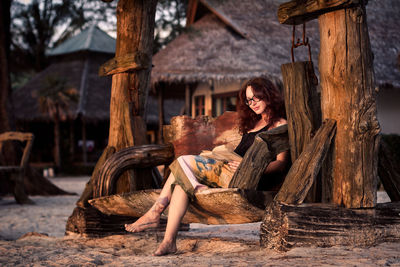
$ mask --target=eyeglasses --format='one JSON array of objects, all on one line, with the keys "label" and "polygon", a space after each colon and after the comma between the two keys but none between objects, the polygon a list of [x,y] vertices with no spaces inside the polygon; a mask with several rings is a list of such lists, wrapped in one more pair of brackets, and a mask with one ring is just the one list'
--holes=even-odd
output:
[{"label": "eyeglasses", "polygon": [[247,99],[246,100],[246,105],[250,106],[254,103],[256,103],[260,101],[261,101],[261,99],[255,96],[251,97],[253,98]]}]

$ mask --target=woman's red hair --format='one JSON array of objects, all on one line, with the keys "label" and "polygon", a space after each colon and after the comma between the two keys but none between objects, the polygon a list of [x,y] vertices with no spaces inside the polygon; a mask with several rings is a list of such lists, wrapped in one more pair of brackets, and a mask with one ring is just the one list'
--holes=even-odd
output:
[{"label": "woman's red hair", "polygon": [[239,92],[239,100],[237,105],[237,109],[239,116],[240,120],[239,125],[239,129],[242,134],[246,133],[254,128],[257,122],[261,119],[261,115],[258,115],[252,111],[250,107],[246,103],[246,90],[249,85],[252,89],[254,96],[266,102],[267,105],[266,110],[268,115],[267,128],[269,128],[282,118],[286,118],[285,112],[284,101],[281,92],[277,88],[270,80],[261,77],[251,79],[243,84]]}]

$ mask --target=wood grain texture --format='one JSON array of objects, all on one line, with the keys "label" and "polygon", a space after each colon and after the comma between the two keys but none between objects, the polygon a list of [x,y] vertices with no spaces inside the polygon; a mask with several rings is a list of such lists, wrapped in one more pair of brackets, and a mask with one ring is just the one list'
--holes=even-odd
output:
[{"label": "wood grain texture", "polygon": [[271,161],[275,160],[277,154],[289,150],[288,134],[287,129],[287,125],[283,125],[270,130],[257,134],[253,143],[246,153],[233,176],[229,186],[231,188],[235,188],[255,190],[256,189],[260,179],[266,168]]},{"label": "wood grain texture", "polygon": [[126,54],[122,56],[111,59],[99,67],[99,76],[105,76],[119,73],[128,72],[149,68],[151,63],[151,59],[149,58],[147,54],[137,51],[138,52]]},{"label": "wood grain texture", "polygon": [[[262,192],[247,190],[220,188],[211,188],[195,194],[196,200],[190,204],[189,208],[182,221],[184,223],[224,224],[248,223],[260,221],[264,214],[264,207],[271,202],[276,192]],[[93,199],[89,201],[91,205],[95,207],[103,213],[109,215],[114,215],[140,217],[148,211],[157,199],[161,190],[153,189],[155,190],[146,190],[136,191],[131,193],[115,195]],[[168,214],[168,209],[164,213],[164,219]]]},{"label": "wood grain texture", "polygon": [[321,113],[320,100],[316,88],[318,81],[315,75],[312,62],[297,62],[285,64],[281,66],[284,88],[285,103],[288,126],[288,131],[291,157],[293,163],[297,159],[302,152],[313,137],[321,125]]},{"label": "wood grain texture", "polygon": [[287,205],[276,203],[276,202],[266,209],[266,214],[261,225],[260,242],[262,246],[267,248],[285,251],[295,246],[312,246],[327,247],[334,246],[369,247],[384,242],[400,242],[400,204],[399,202],[378,204],[374,209],[349,209],[336,206],[337,205],[319,203],[296,205]]},{"label": "wood grain texture", "polygon": [[[143,117],[148,93],[151,68],[147,68],[123,73],[117,73],[112,76],[112,82],[110,108],[110,124],[108,145],[116,148],[116,151],[127,147],[146,144],[145,140],[146,132],[142,126],[138,128],[132,123],[135,117]],[[141,53],[151,60],[153,41],[156,0],[145,1],[133,0],[120,0],[117,6],[117,29],[116,52],[116,58],[122,58],[129,55]],[[117,183],[117,193],[128,192],[133,189],[137,189],[140,185],[132,185],[136,188],[131,188],[132,175],[136,175],[136,181],[140,184],[145,182],[145,176],[131,171],[121,176]]]},{"label": "wood grain texture", "polygon": [[280,5],[278,11],[278,19],[281,24],[298,25],[317,18],[319,16],[325,13],[345,8],[352,7],[359,4],[363,0],[305,0],[301,1],[295,0],[290,1]]},{"label": "wood grain texture", "polygon": [[[167,144],[163,145],[146,145],[130,147],[121,150],[113,154],[106,160],[97,174],[97,176],[94,180],[93,185],[93,198],[110,195],[116,193],[116,183],[121,174],[130,169],[140,169],[158,166],[172,162],[174,155],[174,151],[171,144]],[[151,181],[152,177],[148,175],[147,179]]]},{"label": "wood grain texture", "polygon": [[376,95],[374,79],[373,60],[367,28],[365,7],[349,8],[328,13],[319,16],[320,40],[321,47],[319,58],[319,65],[321,85],[321,106],[323,118],[335,119],[337,123],[337,131],[333,147],[327,160],[327,164],[323,169],[323,200],[350,208],[374,207],[376,203],[377,173],[379,138],[380,129],[376,114]]},{"label": "wood grain texture", "polygon": [[232,148],[234,148],[240,142],[241,138],[238,128],[238,116],[236,112],[226,112],[214,119],[207,116],[200,116],[193,119],[187,116],[176,116],[171,119],[171,124],[164,126],[164,142],[173,144],[176,158],[182,155],[196,155],[200,154],[202,150],[211,150],[216,146],[225,144]]},{"label": "wood grain texture", "polygon": [[286,204],[301,204],[305,199],[310,188],[314,182],[329,149],[336,130],[336,124],[334,120],[326,120],[317,132],[315,136],[293,164],[288,173],[282,186],[274,200]]},{"label": "wood grain texture", "polygon": [[[288,63],[281,66],[284,88],[284,94],[290,147],[291,161],[294,163],[299,156],[313,137],[321,125],[321,109],[320,98],[317,90],[318,80],[314,72],[313,62],[308,61],[300,62]],[[321,198],[321,175],[319,174],[315,180],[310,190],[306,199],[307,202],[320,202]]]}]

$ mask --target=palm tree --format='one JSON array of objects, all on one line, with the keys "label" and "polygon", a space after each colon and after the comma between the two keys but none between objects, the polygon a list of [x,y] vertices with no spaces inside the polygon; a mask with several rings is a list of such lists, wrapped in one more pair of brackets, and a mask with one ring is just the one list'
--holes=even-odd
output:
[{"label": "palm tree", "polygon": [[56,167],[61,167],[60,144],[60,121],[64,121],[68,118],[72,117],[70,110],[70,105],[75,102],[77,102],[79,97],[77,89],[69,86],[67,86],[66,80],[60,77],[56,76],[48,76],[45,81],[45,86],[38,91],[38,95],[39,107],[40,111],[47,114],[51,117],[54,122],[54,158]]}]

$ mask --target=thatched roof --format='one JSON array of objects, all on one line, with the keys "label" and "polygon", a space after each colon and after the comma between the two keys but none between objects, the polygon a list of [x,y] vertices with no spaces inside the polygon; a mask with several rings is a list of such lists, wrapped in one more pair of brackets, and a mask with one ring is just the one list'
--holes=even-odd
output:
[{"label": "thatched roof", "polygon": [[[211,6],[213,11],[206,14],[187,28],[185,32],[179,36],[153,57],[152,83],[165,82],[206,82],[210,80],[239,80],[262,75],[270,76],[280,79],[281,75],[280,66],[291,61],[290,51],[292,34],[292,27],[279,24],[276,14],[281,0],[227,0],[223,1],[213,0],[200,0],[198,5]],[[400,73],[395,61],[399,52],[400,36],[397,31],[398,26],[395,20],[400,12],[400,1],[392,0],[375,1],[370,0],[367,6],[367,17],[369,25],[372,48],[375,55],[375,66],[376,80],[378,84],[391,84],[400,88]],[[319,35],[317,19],[307,23],[307,35],[310,39],[315,69],[318,65]],[[295,49],[296,60],[306,60],[308,56],[304,47]],[[297,36],[301,38],[301,27],[297,26]],[[245,33],[244,37],[239,33]],[[224,18],[225,22],[219,18]]]},{"label": "thatched roof", "polygon": [[[37,74],[24,86],[14,91],[12,97],[16,119],[22,121],[30,121],[34,120],[47,121],[51,120],[48,114],[42,113],[39,109],[38,91],[45,87],[49,78],[61,80],[64,80],[67,88],[75,88],[79,93],[79,101],[75,103],[71,102],[69,109],[69,119],[75,119],[79,116],[83,116],[88,121],[109,120],[109,112],[111,88],[111,77],[99,77],[98,72],[99,66],[114,56],[114,52],[110,53],[102,53],[94,52],[82,47],[82,51],[79,50],[74,53],[69,53],[73,51],[65,47],[65,51],[66,55],[59,55],[54,63],[41,72]],[[80,40],[85,36],[92,38],[96,40],[98,39],[94,36],[87,35],[87,31],[84,31],[76,37]],[[97,30],[91,33],[98,33]],[[106,34],[102,31],[101,35]]]}]

